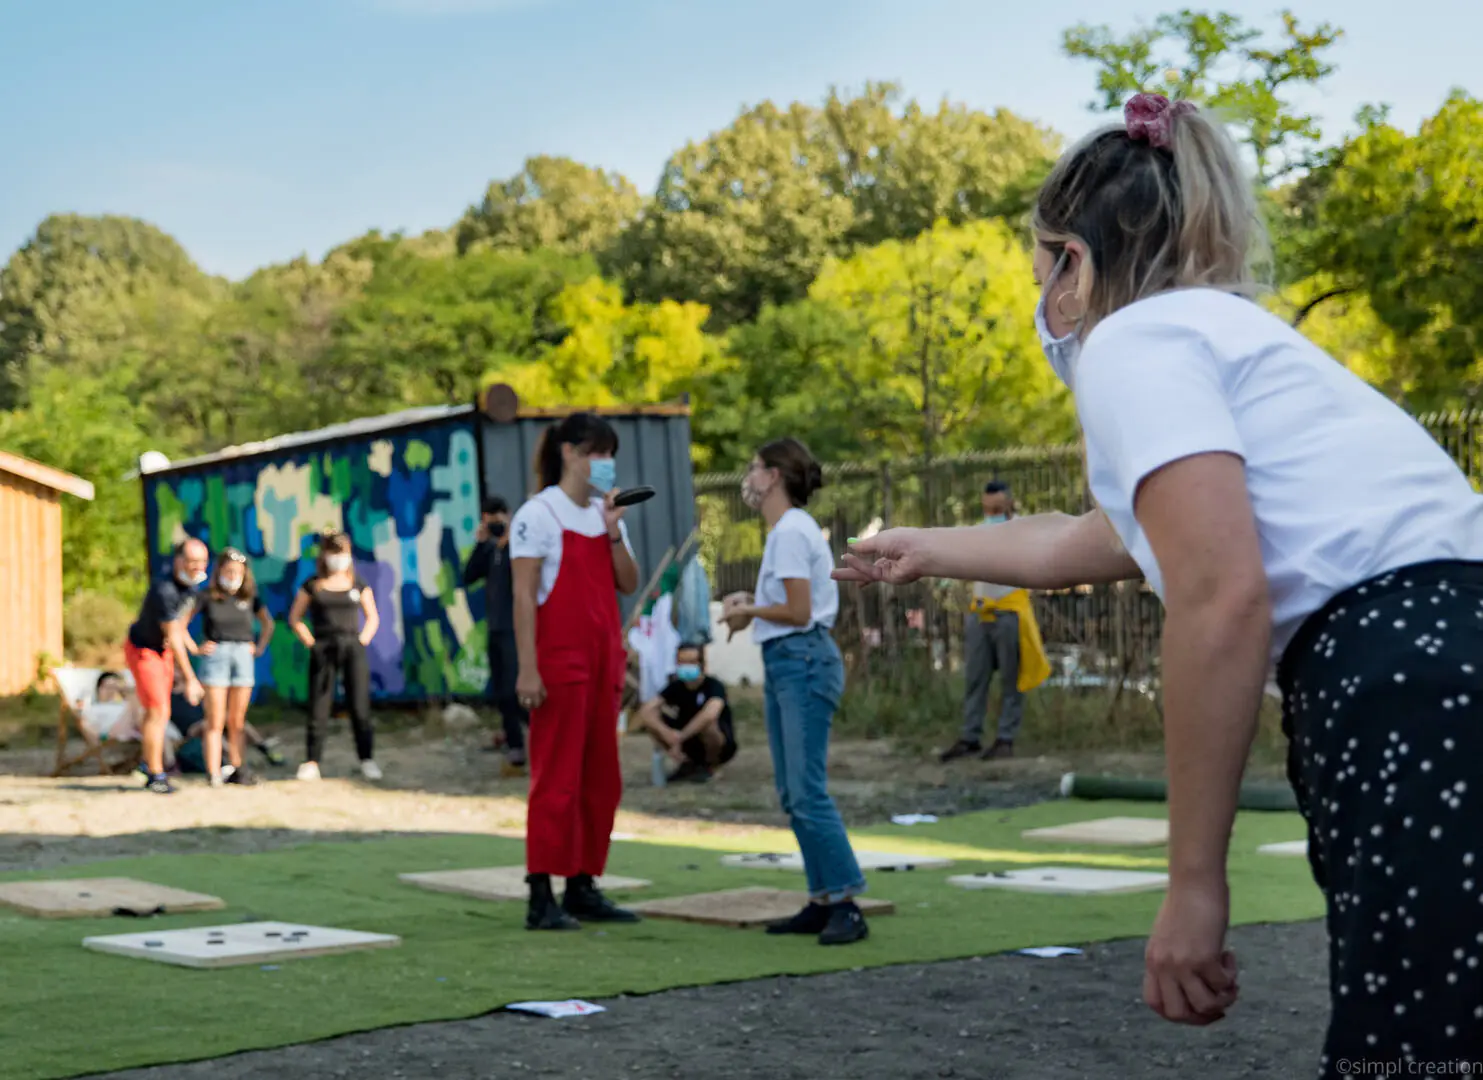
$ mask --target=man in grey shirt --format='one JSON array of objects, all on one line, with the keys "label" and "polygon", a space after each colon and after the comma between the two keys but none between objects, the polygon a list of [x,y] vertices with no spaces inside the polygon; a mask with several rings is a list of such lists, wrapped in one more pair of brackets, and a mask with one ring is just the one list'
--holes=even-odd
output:
[{"label": "man in grey shirt", "polygon": [[[965,691],[963,728],[959,739],[940,756],[943,763],[975,754],[987,759],[1013,756],[1013,743],[1023,720],[1023,696],[1018,688],[1019,664],[1019,615],[1008,611],[998,611],[987,621],[981,618],[976,607],[966,616],[964,634]],[[990,481],[984,487],[981,498],[984,527],[1008,521],[1013,515],[1013,501],[1008,485],[1000,481]],[[1001,683],[1001,707],[996,740],[986,751],[982,745],[990,682],[997,669]],[[1013,590],[979,583],[974,589],[975,602],[995,600]]]},{"label": "man in grey shirt", "polygon": [[510,513],[507,501],[498,496],[492,496],[485,501],[475,547],[464,570],[463,582],[466,589],[480,581],[485,583],[485,608],[490,676],[489,698],[501,714],[506,758],[501,774],[507,776],[522,775],[526,772],[525,726],[528,722],[528,712],[519,704],[515,691],[518,667],[513,618],[512,572],[508,550]]}]

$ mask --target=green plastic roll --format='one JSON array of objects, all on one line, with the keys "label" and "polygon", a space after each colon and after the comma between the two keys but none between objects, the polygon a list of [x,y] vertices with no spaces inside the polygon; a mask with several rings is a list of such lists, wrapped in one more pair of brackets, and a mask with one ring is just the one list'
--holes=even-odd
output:
[{"label": "green plastic roll", "polygon": [[[1152,779],[1135,779],[1107,776],[1088,776],[1066,773],[1061,780],[1061,796],[1089,800],[1108,799],[1122,799],[1136,801],[1166,802],[1168,794],[1167,781]],[[1242,784],[1237,802],[1240,809],[1263,811],[1294,811],[1298,809],[1295,797],[1290,787],[1278,784]]]}]

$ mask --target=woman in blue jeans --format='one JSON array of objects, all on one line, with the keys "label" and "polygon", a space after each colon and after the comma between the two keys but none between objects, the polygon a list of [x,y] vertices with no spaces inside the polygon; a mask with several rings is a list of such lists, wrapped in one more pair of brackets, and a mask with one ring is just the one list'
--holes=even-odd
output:
[{"label": "woman in blue jeans", "polygon": [[853,897],[865,891],[865,883],[839,813],[827,790],[827,757],[830,728],[844,685],[843,660],[830,634],[838,612],[838,584],[832,579],[833,556],[820,528],[803,508],[823,483],[821,468],[803,444],[788,437],[760,447],[742,483],[745,504],[760,512],[769,530],[754,596],[736,593],[724,602],[722,620],[733,634],[750,625],[763,654],[767,730],[781,806],[788,815],[804,861],[811,902],[793,918],[769,926],[769,934],[816,934],[821,944],[845,944],[865,939],[869,929]]},{"label": "woman in blue jeans", "polygon": [[[256,783],[243,760],[245,719],[255,683],[256,660],[266,652],[276,624],[258,594],[245,554],[230,547],[221,554],[212,582],[201,601],[202,643],[193,650],[201,657],[199,679],[205,690],[205,730],[201,741],[207,774],[213,788],[225,783],[248,785]],[[229,765],[223,768],[223,729],[227,732],[226,749]]]}]

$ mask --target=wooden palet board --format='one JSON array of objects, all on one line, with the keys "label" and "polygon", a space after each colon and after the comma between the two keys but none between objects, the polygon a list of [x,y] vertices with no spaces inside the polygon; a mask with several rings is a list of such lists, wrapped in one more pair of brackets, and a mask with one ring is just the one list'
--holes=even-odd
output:
[{"label": "wooden palet board", "polygon": [[[656,899],[628,905],[633,910],[645,916],[736,928],[751,928],[792,917],[810,900],[806,893],[760,887],[748,887],[709,893]],[[857,896],[856,902],[865,916],[892,914],[895,910],[894,904],[888,901]]]},{"label": "wooden palet board", "polygon": [[[399,874],[399,880],[432,891],[460,894],[486,900],[524,900],[528,898],[528,886],[525,881],[526,871],[523,866],[508,866]],[[606,892],[644,888],[650,886],[650,881],[605,874],[596,881],[598,888]],[[552,887],[559,895],[564,887],[563,879],[553,878]]]},{"label": "wooden palet board", "polygon": [[1130,847],[1162,846],[1168,844],[1168,823],[1166,819],[1123,817],[1109,817],[1058,826],[1026,830],[1021,833],[1023,839],[1067,843]]},{"label": "wooden palet board", "polygon": [[12,882],[0,884],[0,903],[34,916],[53,919],[104,917],[120,912],[139,914],[165,913],[170,914],[218,910],[227,906],[220,898],[126,878],[101,878]]},{"label": "wooden palet board", "polygon": [[316,957],[375,948],[398,947],[402,940],[398,936],[276,922],[256,922],[222,926],[89,937],[82,942],[88,950],[194,968],[215,968]]}]

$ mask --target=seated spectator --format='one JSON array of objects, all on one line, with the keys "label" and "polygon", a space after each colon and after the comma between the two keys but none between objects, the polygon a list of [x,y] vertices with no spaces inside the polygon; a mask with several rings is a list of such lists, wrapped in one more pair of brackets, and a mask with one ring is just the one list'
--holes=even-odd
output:
[{"label": "seated spectator", "polygon": [[677,668],[674,676],[658,696],[643,704],[637,714],[638,725],[647,731],[657,746],[666,751],[679,764],[669,782],[705,782],[711,778],[715,769],[731,760],[737,751],[731,712],[723,684],[706,674],[703,646],[683,643],[676,652]]}]

